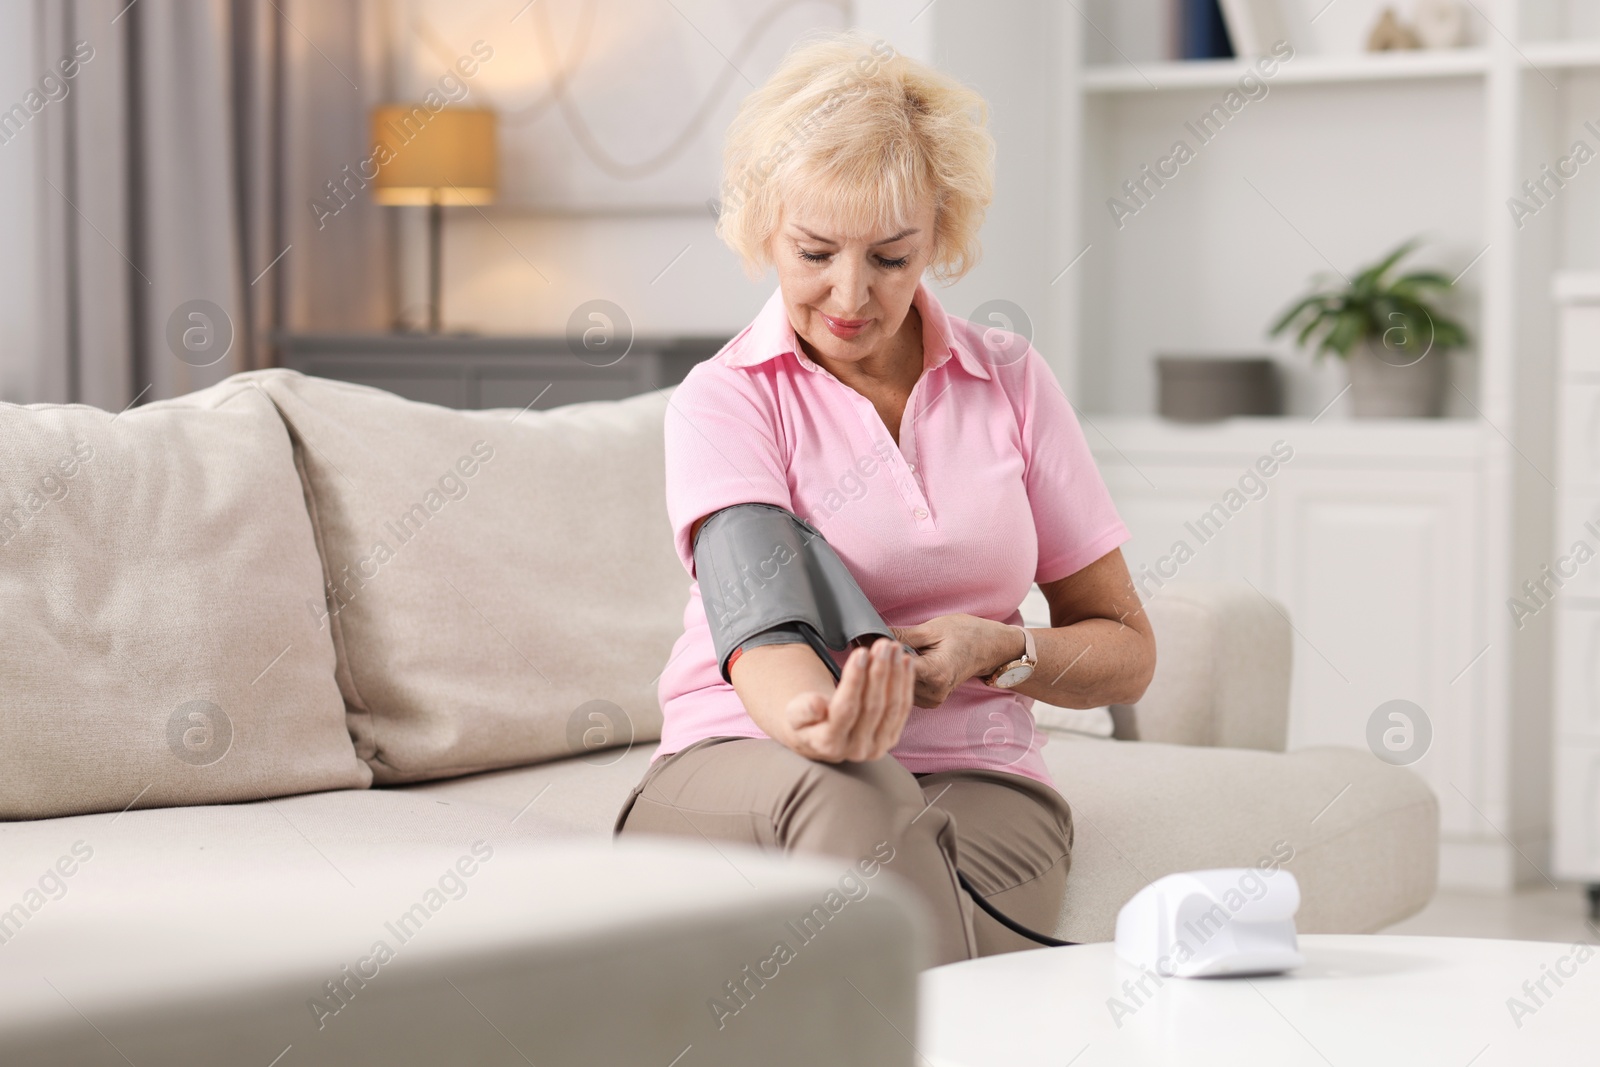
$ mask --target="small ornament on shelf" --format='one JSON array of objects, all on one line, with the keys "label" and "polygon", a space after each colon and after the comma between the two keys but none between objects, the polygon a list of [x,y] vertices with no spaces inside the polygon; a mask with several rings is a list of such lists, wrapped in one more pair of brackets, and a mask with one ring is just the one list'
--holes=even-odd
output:
[{"label": "small ornament on shelf", "polygon": [[1401,22],[1393,7],[1385,7],[1369,35],[1366,47],[1369,52],[1377,52],[1401,50],[1413,50],[1421,47],[1421,42],[1412,28]]},{"label": "small ornament on shelf", "polygon": [[1413,10],[1413,28],[1423,47],[1430,49],[1444,49],[1456,47],[1464,43],[1466,23],[1466,10],[1460,0],[1417,0]]}]

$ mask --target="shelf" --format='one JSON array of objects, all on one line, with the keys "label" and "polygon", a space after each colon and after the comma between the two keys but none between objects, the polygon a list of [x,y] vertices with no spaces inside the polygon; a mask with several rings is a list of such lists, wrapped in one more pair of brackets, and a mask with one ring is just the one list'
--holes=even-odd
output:
[{"label": "shelf", "polygon": [[1520,46],[1522,57],[1533,70],[1558,69],[1567,70],[1591,68],[1600,69],[1600,40],[1563,40],[1532,42]]},{"label": "shelf", "polygon": [[1589,304],[1600,303],[1600,272],[1563,270],[1556,273],[1552,287],[1552,296],[1558,304]]},{"label": "shelf", "polygon": [[1396,463],[1428,466],[1475,463],[1487,452],[1489,433],[1477,418],[1357,419],[1327,415],[1313,422],[1309,417],[1238,417],[1212,423],[1196,424],[1175,422],[1147,415],[1086,414],[1079,415],[1091,450],[1101,463],[1134,462],[1146,458],[1177,462],[1233,457],[1251,457],[1269,449],[1273,441],[1283,438],[1308,457],[1371,461],[1385,467]]},{"label": "shelf", "polygon": [[[1268,81],[1270,85],[1352,83],[1377,81],[1481,77],[1488,71],[1488,52],[1480,48],[1332,56],[1303,56],[1282,62]],[[1085,93],[1145,92],[1167,89],[1229,88],[1254,67],[1252,63],[1231,59],[1092,66],[1083,69],[1081,83]]]},{"label": "shelf", "polygon": [[[1283,63],[1269,80],[1273,84],[1327,84],[1478,77],[1489,69],[1489,52],[1482,48],[1329,56],[1303,56]],[[1231,59],[1091,66],[1083,69],[1081,86],[1087,94],[1108,94],[1175,89],[1228,88],[1253,67],[1249,62]],[[1526,70],[1600,70],[1600,40],[1540,40],[1518,46],[1518,63]]]}]

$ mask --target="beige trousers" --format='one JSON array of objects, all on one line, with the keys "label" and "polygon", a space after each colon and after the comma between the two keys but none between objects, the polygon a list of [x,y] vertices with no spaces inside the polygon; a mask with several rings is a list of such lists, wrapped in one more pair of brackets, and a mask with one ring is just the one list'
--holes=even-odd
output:
[{"label": "beige trousers", "polygon": [[660,834],[736,842],[783,851],[836,857],[852,863],[872,858],[885,841],[895,852],[883,867],[909,882],[925,901],[933,920],[932,965],[1040,946],[1009,930],[978,908],[957,880],[957,870],[1000,912],[1032,930],[1053,935],[1064,899],[1073,838],[1072,814],[1063,798],[1052,788],[1026,777],[998,771],[970,769],[913,775],[891,756],[870,762],[832,764],[813,761],[770,739],[711,738],[655,761],[625,803],[616,821],[617,834]]}]

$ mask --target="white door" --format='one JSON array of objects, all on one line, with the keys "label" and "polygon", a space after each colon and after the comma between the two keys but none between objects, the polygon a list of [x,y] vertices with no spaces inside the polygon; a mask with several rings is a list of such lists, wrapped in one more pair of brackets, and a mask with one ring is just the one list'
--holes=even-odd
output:
[{"label": "white door", "polygon": [[1478,794],[1476,750],[1482,742],[1482,673],[1466,669],[1487,641],[1476,585],[1480,578],[1475,474],[1464,470],[1324,469],[1301,467],[1286,471],[1276,501],[1273,593],[1284,602],[1297,631],[1289,737],[1290,748],[1327,744],[1366,748],[1368,720],[1380,705],[1395,698],[1415,702],[1429,719],[1432,737],[1427,752],[1411,767],[1430,781],[1442,804],[1444,832],[1477,833],[1482,824],[1463,798]]}]

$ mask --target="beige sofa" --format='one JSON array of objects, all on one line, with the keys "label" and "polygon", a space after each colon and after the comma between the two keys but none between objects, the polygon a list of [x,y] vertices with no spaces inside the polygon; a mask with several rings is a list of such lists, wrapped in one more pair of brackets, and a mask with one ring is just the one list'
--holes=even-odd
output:
[{"label": "beige sofa", "polygon": [[[0,595],[7,711],[0,723],[0,840],[0,1062],[503,1063],[911,1063],[920,913],[891,875],[857,879],[844,861],[786,862],[726,846],[680,841],[611,846],[611,820],[647,762],[660,726],[654,686],[681,626],[689,583],[672,551],[662,497],[662,419],[676,417],[668,393],[538,412],[464,412],[411,403],[373,389],[269,370],[117,415],[82,407],[0,407]],[[1116,712],[1118,740],[1050,732],[1044,754],[1077,819],[1073,870],[1057,933],[1071,940],[1109,939],[1118,907],[1147,881],[1178,869],[1282,863],[1300,879],[1302,932],[1372,932],[1420,909],[1436,884],[1437,801],[1419,778],[1354,749],[1284,751],[1292,633],[1282,612],[1246,586],[1173,585],[1151,604],[1161,663],[1144,702]],[[800,938],[795,919],[827,920],[823,934]],[[793,962],[771,963],[777,941],[794,941]]]}]

